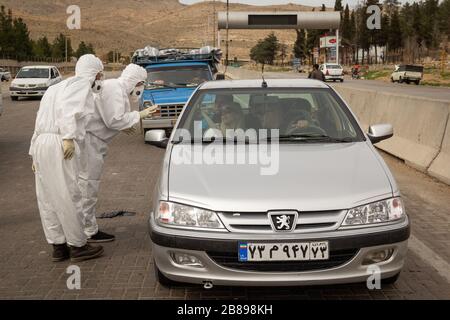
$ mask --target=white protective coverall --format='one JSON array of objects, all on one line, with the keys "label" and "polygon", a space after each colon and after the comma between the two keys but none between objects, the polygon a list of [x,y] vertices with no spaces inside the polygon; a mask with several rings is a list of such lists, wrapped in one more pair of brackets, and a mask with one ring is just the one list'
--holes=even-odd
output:
[{"label": "white protective coverall", "polygon": [[[85,55],[80,58],[76,66],[75,75],[49,88],[42,98],[36,120],[35,129],[32,139],[29,153],[32,157],[35,170],[36,191],[39,210],[46,238],[49,244],[67,244],[76,247],[81,247],[86,244],[87,238],[83,231],[82,208],[82,198],[79,186],[79,158],[80,150],[77,144],[84,139],[87,120],[87,115],[94,111],[94,99],[91,87],[98,73],[103,71],[103,63],[93,55]],[[63,150],[63,140],[75,139],[75,156],[70,160],[65,160]]]},{"label": "white protective coverall", "polygon": [[131,111],[130,96],[137,84],[146,80],[147,74],[145,69],[137,65],[131,64],[124,70],[119,78],[106,80],[103,84],[103,89],[100,93],[95,95],[95,112],[89,118],[86,137],[82,148],[80,181],[83,197],[83,212],[86,236],[91,237],[98,233],[98,226],[95,215],[95,209],[98,199],[98,194],[101,175],[103,170],[104,160],[107,154],[108,144],[121,131],[130,128],[139,123],[140,119],[140,114],[136,111]]}]

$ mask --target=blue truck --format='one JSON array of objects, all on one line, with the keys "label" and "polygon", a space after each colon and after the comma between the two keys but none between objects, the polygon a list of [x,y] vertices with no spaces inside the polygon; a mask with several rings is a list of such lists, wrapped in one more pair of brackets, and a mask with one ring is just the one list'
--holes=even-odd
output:
[{"label": "blue truck", "polygon": [[137,50],[133,57],[132,62],[145,68],[148,72],[148,76],[145,89],[141,98],[139,105],[141,110],[156,104],[159,108],[151,118],[143,119],[142,126],[145,132],[149,130],[162,129],[166,130],[166,134],[169,135],[186,103],[199,85],[206,81],[214,80],[218,71],[217,66],[220,61],[221,55],[220,49],[215,49],[210,47],[198,48],[157,49],[150,47],[146,47],[145,49]]}]

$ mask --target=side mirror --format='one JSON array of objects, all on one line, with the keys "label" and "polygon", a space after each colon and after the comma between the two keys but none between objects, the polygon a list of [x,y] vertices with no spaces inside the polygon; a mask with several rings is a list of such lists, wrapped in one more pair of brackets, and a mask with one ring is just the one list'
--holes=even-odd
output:
[{"label": "side mirror", "polygon": [[394,135],[394,131],[392,125],[390,124],[377,124],[369,127],[368,134],[369,138],[373,144],[375,144],[382,141],[390,138]]},{"label": "side mirror", "polygon": [[226,78],[225,79],[225,74],[220,73],[216,75],[216,80],[225,80]]},{"label": "side mirror", "polygon": [[157,147],[166,149],[168,144],[168,139],[166,136],[165,130],[150,130],[146,132],[145,137],[145,142],[151,145],[157,146]]}]

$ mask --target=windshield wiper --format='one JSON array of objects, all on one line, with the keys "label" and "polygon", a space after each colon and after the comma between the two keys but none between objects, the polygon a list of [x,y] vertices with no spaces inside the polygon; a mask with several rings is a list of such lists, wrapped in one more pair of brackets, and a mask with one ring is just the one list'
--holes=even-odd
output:
[{"label": "windshield wiper", "polygon": [[[224,143],[227,142],[231,142],[235,144],[239,142],[245,143],[246,144],[250,144],[249,138],[247,137],[246,136],[245,141],[236,137],[232,138],[233,137],[226,138],[228,137],[223,137],[219,138],[215,137],[212,137],[208,139],[196,139],[192,138],[186,142],[190,142],[192,144],[197,143],[206,144],[210,144],[220,142]],[[179,144],[185,141],[186,140],[182,138],[184,137],[178,137],[178,139],[171,142],[174,144]]]},{"label": "windshield wiper", "polygon": [[343,138],[336,138],[321,134],[292,134],[290,135],[282,135],[279,137],[279,141],[289,141],[310,142],[321,142],[342,143],[346,143],[355,142],[354,138],[349,137]]}]

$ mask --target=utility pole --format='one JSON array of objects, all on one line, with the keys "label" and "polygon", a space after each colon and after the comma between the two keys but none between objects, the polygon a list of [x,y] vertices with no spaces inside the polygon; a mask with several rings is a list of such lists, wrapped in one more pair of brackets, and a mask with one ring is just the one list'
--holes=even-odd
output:
[{"label": "utility pole", "polygon": [[229,0],[227,0],[227,5],[226,22],[226,58],[225,65],[228,66],[229,56]]},{"label": "utility pole", "polygon": [[69,36],[65,35],[65,62],[68,62],[68,37]]},{"label": "utility pole", "polygon": [[213,46],[215,46],[216,42],[216,2],[217,1],[213,0],[213,31],[212,29],[213,33]]}]

